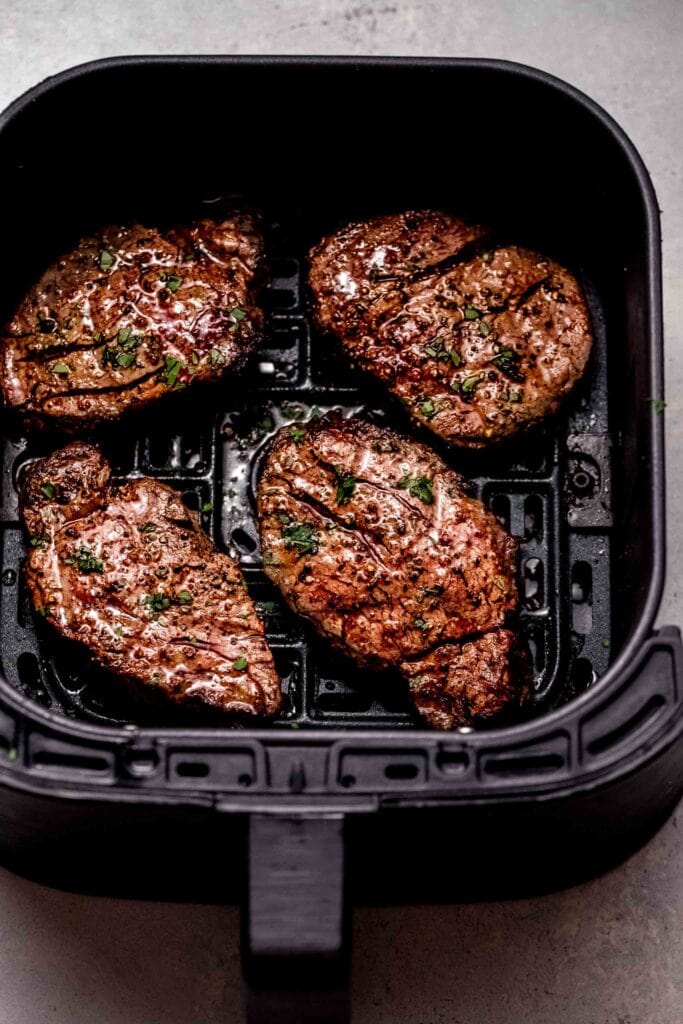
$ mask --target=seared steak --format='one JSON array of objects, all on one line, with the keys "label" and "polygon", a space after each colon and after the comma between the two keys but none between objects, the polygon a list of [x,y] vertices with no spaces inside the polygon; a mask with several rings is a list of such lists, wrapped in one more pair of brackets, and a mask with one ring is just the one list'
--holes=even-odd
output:
[{"label": "seared steak", "polygon": [[227,555],[217,552],[174,490],[152,479],[139,477],[117,488],[110,485],[110,467],[98,448],[79,441],[29,466],[21,485],[21,509],[31,539],[26,568],[27,582],[35,607],[61,634],[86,646],[97,662],[143,694],[158,695],[184,707],[207,707],[242,715],[273,715],[280,708],[280,684],[260,621],[249,598],[238,566]]},{"label": "seared steak", "polygon": [[262,257],[262,239],[251,216],[239,214],[220,223],[209,220],[165,231],[140,226],[107,228],[99,237],[86,238],[46,271],[35,287],[28,293],[2,333],[0,345],[0,386],[5,406],[41,425],[54,421],[65,430],[76,430],[115,418],[128,409],[137,409],[197,382],[216,378],[241,366],[261,335],[262,313],[254,303],[254,282]]},{"label": "seared steak", "polygon": [[474,448],[506,439],[554,412],[585,370],[592,342],[589,314],[579,285],[573,275],[551,259],[515,246],[486,245],[484,231],[441,213],[421,211],[386,217],[351,225],[319,243],[311,252],[310,281],[317,320],[322,329],[335,334],[358,366],[373,373],[404,403],[412,417],[451,443]]},{"label": "seared steak", "polygon": [[259,486],[258,507],[265,572],[278,585],[289,605],[362,666],[379,669],[397,667],[409,680],[415,705],[428,721],[442,729],[484,720],[520,703],[525,690],[524,673],[516,670],[516,637],[507,624],[517,602],[515,583],[515,542],[480,502],[466,495],[462,479],[425,446],[362,420],[329,415],[308,425],[283,428],[273,441]]}]

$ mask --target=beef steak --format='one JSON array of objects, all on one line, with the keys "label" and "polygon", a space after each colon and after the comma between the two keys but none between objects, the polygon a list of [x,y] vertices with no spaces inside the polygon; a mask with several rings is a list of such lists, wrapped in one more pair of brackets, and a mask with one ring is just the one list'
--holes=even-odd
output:
[{"label": "beef steak", "polygon": [[163,698],[184,707],[206,707],[241,715],[273,716],[281,704],[280,683],[266,639],[236,562],[216,549],[173,489],[150,478],[137,478],[117,488],[110,484],[110,467],[98,448],[78,441],[28,466],[20,488],[21,511],[31,540],[25,576],[35,607],[60,634],[85,646],[97,662],[141,693]]}]

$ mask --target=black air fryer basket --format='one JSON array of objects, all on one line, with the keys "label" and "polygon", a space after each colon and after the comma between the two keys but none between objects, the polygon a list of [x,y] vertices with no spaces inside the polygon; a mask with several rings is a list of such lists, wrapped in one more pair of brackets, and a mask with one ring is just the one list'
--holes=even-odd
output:
[{"label": "black air fryer basket", "polygon": [[[683,791],[680,634],[672,627],[652,631],[664,575],[664,496],[660,242],[656,199],[647,173],[629,140],[602,110],[574,89],[538,71],[493,60],[211,58],[112,58],[57,75],[19,99],[0,119],[2,317],[49,260],[85,233],[110,222],[178,222],[245,202],[264,211],[269,259],[266,338],[246,377],[107,431],[100,438],[120,480],[144,473],[176,486],[221,546],[238,552],[251,594],[266,607],[267,632],[286,691],[284,713],[271,727],[239,728],[158,718],[121,703],[105,676],[33,618],[20,571],[26,550],[17,512],[17,479],[23,464],[60,442],[56,437],[24,437],[8,425],[2,450],[0,605],[0,849],[4,864],[46,883],[106,894],[244,902],[244,949],[250,1021],[346,1020],[347,904],[355,901],[466,900],[534,893],[588,876],[623,857],[657,828]],[[428,732],[411,716],[402,686],[363,674],[312,636],[286,609],[263,575],[254,520],[254,488],[264,447],[277,426],[332,408],[354,410],[409,431],[401,409],[357,372],[312,328],[303,281],[308,246],[351,218],[416,207],[444,207],[496,226],[499,235],[556,257],[579,274],[588,297],[597,342],[587,375],[560,416],[510,449],[474,457],[437,449],[475,481],[476,491],[519,540],[522,625],[532,653],[536,686],[533,712],[520,724],[495,730]]]}]

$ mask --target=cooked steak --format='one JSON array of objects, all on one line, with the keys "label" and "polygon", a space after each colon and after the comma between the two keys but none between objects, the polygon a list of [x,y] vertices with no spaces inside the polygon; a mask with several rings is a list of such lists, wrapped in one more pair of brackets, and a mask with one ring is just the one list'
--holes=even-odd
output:
[{"label": "cooked steak", "polygon": [[307,425],[281,429],[271,445],[259,487],[258,508],[265,571],[281,590],[289,605],[362,666],[379,669],[397,667],[410,681],[415,706],[431,724],[444,728],[485,720],[519,703],[525,691],[524,674],[516,671],[516,639],[507,622],[517,603],[515,583],[515,542],[478,500],[467,496],[462,479],[425,446],[357,418],[345,419],[333,414]]},{"label": "cooked steak", "polygon": [[589,316],[580,286],[572,274],[551,259],[515,246],[502,246],[484,242],[485,232],[441,213],[423,211],[379,218],[350,226],[319,243],[311,252],[310,282],[317,321],[323,330],[336,334],[357,365],[377,376],[406,406],[411,416],[451,443],[474,448],[504,440],[553,413],[584,372],[592,344]]},{"label": "cooked steak", "polygon": [[76,442],[29,466],[23,478],[20,495],[22,514],[31,539],[25,574],[34,605],[61,634],[86,646],[97,662],[142,693],[162,697],[184,707],[207,707],[242,715],[274,715],[281,704],[280,684],[260,621],[248,596],[238,565],[227,555],[217,552],[174,490],[150,478],[137,478],[117,488],[110,485],[110,467],[97,447]]},{"label": "cooked steak", "polygon": [[262,239],[251,215],[238,214],[220,223],[208,220],[165,231],[140,226],[107,228],[100,236],[86,238],[47,270],[27,295],[2,333],[0,344],[0,387],[5,406],[39,424],[55,422],[65,430],[75,430],[115,418],[128,409],[137,409],[199,381],[214,379],[241,366],[257,341],[262,327],[262,313],[254,303],[254,280],[262,259]]}]

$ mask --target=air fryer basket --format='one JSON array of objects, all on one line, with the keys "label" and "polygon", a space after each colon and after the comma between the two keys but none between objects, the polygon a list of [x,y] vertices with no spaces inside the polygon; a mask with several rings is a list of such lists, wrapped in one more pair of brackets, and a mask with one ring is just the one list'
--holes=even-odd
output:
[{"label": "air fryer basket", "polygon": [[[267,335],[245,379],[172,404],[100,436],[120,481],[142,472],[174,485],[220,545],[239,554],[251,594],[261,605],[286,694],[285,711],[271,727],[233,729],[140,710],[117,698],[106,676],[34,620],[22,582],[23,540],[15,490],[23,464],[55,445],[55,437],[26,437],[8,423],[3,444],[0,501],[0,815],[4,861],[45,881],[99,891],[232,900],[249,888],[244,921],[251,1020],[283,1019],[285,988],[291,1020],[345,1019],[346,926],[344,884],[361,899],[467,899],[545,889],[599,869],[643,839],[671,808],[683,788],[679,633],[671,628],[652,633],[664,571],[662,415],[660,263],[657,204],[646,172],[627,138],[598,107],[563,83],[526,68],[494,61],[217,58],[117,58],[65,72],[18,100],[0,119],[2,317],[47,261],[89,229],[122,219],[166,223],[250,203],[264,212],[269,260]],[[530,245],[568,264],[582,278],[597,339],[589,371],[561,416],[504,451],[474,456],[436,448],[472,478],[476,492],[520,541],[521,624],[530,646],[536,681],[534,709],[523,723],[502,729],[434,734],[419,727],[400,683],[364,674],[332,653],[287,611],[263,575],[254,520],[254,495],[262,453],[276,427],[338,407],[412,430],[401,409],[314,330],[307,309],[304,260],[310,244],[348,219],[415,206],[445,206],[496,226],[499,237]],[[181,875],[156,859],[170,843],[185,866]],[[134,839],[139,856],[111,859]],[[250,884],[240,882],[246,853]],[[505,841],[504,864],[493,852]]]}]

